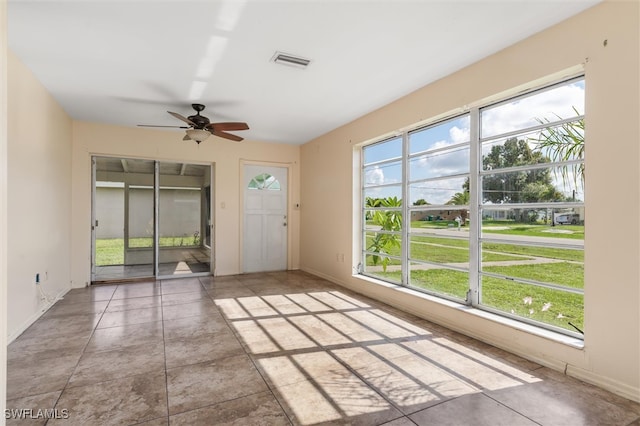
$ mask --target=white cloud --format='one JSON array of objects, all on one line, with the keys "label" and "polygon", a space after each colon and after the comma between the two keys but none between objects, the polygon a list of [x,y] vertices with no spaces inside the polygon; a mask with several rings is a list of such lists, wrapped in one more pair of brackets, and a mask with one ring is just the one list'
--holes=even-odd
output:
[{"label": "white cloud", "polygon": [[584,114],[584,88],[576,84],[562,86],[525,98],[482,111],[481,126],[483,137],[500,134],[510,131],[538,125],[537,119],[557,120],[558,116],[564,118],[575,116],[574,106],[580,114]]},{"label": "white cloud", "polygon": [[440,152],[430,155],[421,156],[411,162],[410,169],[410,179],[413,181],[433,177],[445,176],[455,174],[465,173],[469,171],[469,150],[466,146],[464,149],[459,148]]},{"label": "white cloud", "polygon": [[454,126],[449,130],[451,140],[455,144],[466,142],[469,142],[470,138],[470,127],[461,128]]},{"label": "white cloud", "polygon": [[[468,149],[453,149],[419,157],[412,161],[412,167],[411,180],[422,179],[430,177],[452,175],[467,172],[469,167],[469,150]],[[466,117],[455,121],[456,124],[451,126],[448,130],[448,138],[433,142],[427,147],[431,151],[471,141],[470,140],[470,119]]]},{"label": "white cloud", "polygon": [[385,182],[385,178],[383,170],[380,167],[376,166],[365,173],[365,185],[381,185]]}]

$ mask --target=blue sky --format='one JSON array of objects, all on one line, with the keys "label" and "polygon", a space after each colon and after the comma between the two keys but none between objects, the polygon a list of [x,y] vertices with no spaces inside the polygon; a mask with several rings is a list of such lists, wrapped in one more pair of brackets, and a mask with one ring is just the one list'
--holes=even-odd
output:
[{"label": "blue sky", "polygon": [[[584,113],[584,79],[576,82],[537,92],[528,97],[482,109],[481,121],[482,137],[490,137],[507,132],[537,125],[539,119],[555,120],[575,116],[574,107],[580,113]],[[469,141],[469,115],[465,115],[410,133],[410,153],[415,153],[460,144]],[[413,158],[410,165],[411,180],[448,176],[468,172],[469,164],[469,148],[440,151],[436,154],[428,154]],[[401,196],[401,161],[393,163],[365,168],[365,185],[398,184],[388,188],[377,188],[368,190],[366,195],[374,197]],[[456,178],[419,183],[411,185],[410,198],[411,203],[422,197],[432,204],[445,204],[455,192],[461,192],[463,180]],[[400,158],[402,154],[401,138],[397,137],[390,140],[366,147],[364,151],[364,163],[368,164],[392,158]],[[584,200],[583,190],[580,186],[577,190]],[[503,139],[491,142],[491,144],[503,143]],[[562,185],[558,179],[556,183],[560,190]],[[529,136],[535,139],[535,133]]]},{"label": "blue sky", "polygon": [[[469,119],[468,115],[452,119],[434,126],[410,133],[410,149],[411,153],[437,149],[469,142]],[[469,162],[469,152],[468,148],[441,151],[414,158],[410,163],[411,180],[443,176],[468,172]],[[453,193],[462,191],[462,183],[459,179],[451,180],[437,181],[412,185],[410,197],[412,202],[420,198],[424,198],[431,203],[443,203],[449,200]],[[365,169],[365,181],[371,184],[389,184],[401,182],[401,160],[380,166],[372,166]],[[390,141],[369,147],[365,151],[365,164],[372,163],[386,159],[400,157],[402,153],[401,138],[395,138]],[[378,188],[367,191],[367,196],[378,197],[401,196],[401,187],[398,185],[390,188]]]}]

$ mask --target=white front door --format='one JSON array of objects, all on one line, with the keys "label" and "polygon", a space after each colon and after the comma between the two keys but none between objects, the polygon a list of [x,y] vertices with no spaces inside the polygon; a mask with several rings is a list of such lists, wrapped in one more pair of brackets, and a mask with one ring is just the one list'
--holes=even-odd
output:
[{"label": "white front door", "polygon": [[255,272],[287,270],[287,168],[253,165],[244,165],[244,216],[243,239],[243,273]]}]

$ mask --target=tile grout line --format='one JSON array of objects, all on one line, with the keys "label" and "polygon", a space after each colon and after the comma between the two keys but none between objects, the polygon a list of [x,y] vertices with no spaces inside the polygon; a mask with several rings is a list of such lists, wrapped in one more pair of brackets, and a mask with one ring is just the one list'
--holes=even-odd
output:
[{"label": "tile grout line", "polygon": [[[54,410],[56,408],[65,391],[68,387],[70,381],[79,365],[87,347],[89,344],[96,330],[114,295],[116,291],[120,285],[116,285],[116,287],[113,291],[104,310],[100,313],[100,317],[93,328],[86,343],[82,348],[80,352],[80,356],[78,360],[61,391],[60,394],[53,405]],[[50,419],[46,419],[44,425],[46,426],[49,422]],[[89,291],[92,292],[91,287],[89,287]],[[90,301],[91,304],[95,301]]]},{"label": "tile grout line", "polygon": [[483,395],[500,405],[513,412],[520,416],[521,416],[527,419],[533,423],[538,425],[543,426],[542,424],[534,420],[528,416],[511,407],[500,401],[494,398],[490,395],[486,393],[484,388],[481,393]]},{"label": "tile grout line", "polygon": [[170,417],[169,408],[169,400],[168,377],[167,365],[166,348],[165,330],[164,319],[164,312],[162,284],[162,280],[160,280],[160,309],[162,329],[162,335],[163,353],[164,363],[165,385],[165,397],[166,409],[167,417],[166,415],[167,424],[169,424],[169,415]]},{"label": "tile grout line", "polygon": [[[246,397],[260,394],[269,391],[283,411],[283,413],[291,425],[293,424],[280,404],[279,400],[274,395],[267,383],[264,384],[267,385],[267,391],[255,392],[239,396],[238,397],[201,406],[176,413],[173,415],[177,415],[196,411],[205,408],[213,407],[227,402],[241,399]],[[233,328],[228,323],[225,317],[220,313],[221,317],[234,336],[237,338]],[[248,356],[254,367],[264,381],[264,379],[248,354],[242,345],[240,345],[243,350],[244,354]],[[215,302],[205,287],[206,298],[207,296],[215,306]],[[187,365],[191,365],[206,364],[211,362],[211,360],[207,360]],[[231,355],[220,358],[216,358],[216,360],[221,360],[237,356],[239,355]],[[200,282],[203,288],[205,286]],[[168,388],[167,390],[167,398],[168,396]],[[171,367],[174,368],[181,368],[179,367]],[[165,366],[166,364],[166,357],[165,359]],[[166,418],[172,417],[170,415]],[[220,310],[216,306],[216,309]]]},{"label": "tile grout line", "polygon": [[[263,381],[269,392],[280,408],[282,412],[288,421],[290,425],[293,425],[294,423],[282,405],[280,401],[276,396],[273,390],[259,368],[257,366],[254,359],[248,351],[246,347],[239,342],[242,349],[244,353],[249,359],[251,363]],[[223,320],[227,326],[231,331],[236,339],[238,339],[235,329],[225,316],[216,305],[212,295],[207,291],[207,294],[214,304],[219,311]],[[242,284],[244,288],[247,286]]]},{"label": "tile grout line", "polygon": [[[263,296],[257,296],[278,313],[275,317],[284,319],[317,346],[309,349],[314,352],[323,352],[345,368],[349,373],[356,377],[370,390],[376,394],[387,403],[401,415],[394,420],[404,417],[405,415],[401,409],[353,368],[344,362],[333,353],[327,346],[322,344],[309,333],[297,324],[293,323],[289,318],[304,315],[310,315],[351,341],[346,345],[354,345],[359,346],[352,336],[346,335],[325,320],[319,317],[320,314],[315,312],[309,312],[301,314],[282,314],[271,304],[267,300],[263,300]],[[330,313],[342,313],[346,311],[369,311],[369,307],[365,308],[356,306],[355,308],[337,308],[314,296],[312,293],[308,295],[330,309],[322,312],[323,314]],[[385,335],[371,329],[369,329],[379,335],[383,341],[388,341]],[[307,377],[307,380],[315,384],[316,380],[311,377]],[[351,318],[354,321],[366,327],[361,321]],[[325,396],[327,400],[331,400],[329,396]],[[291,351],[283,350],[284,354]],[[334,407],[340,411],[339,407]],[[291,361],[296,364],[298,362]]]}]

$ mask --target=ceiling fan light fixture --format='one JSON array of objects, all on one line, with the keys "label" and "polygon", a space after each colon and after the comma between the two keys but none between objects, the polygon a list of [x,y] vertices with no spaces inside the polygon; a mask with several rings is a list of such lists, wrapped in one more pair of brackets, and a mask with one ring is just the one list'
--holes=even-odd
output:
[{"label": "ceiling fan light fixture", "polygon": [[209,131],[202,129],[187,129],[186,132],[187,136],[191,139],[195,141],[199,144],[201,142],[207,139],[211,134]]}]

